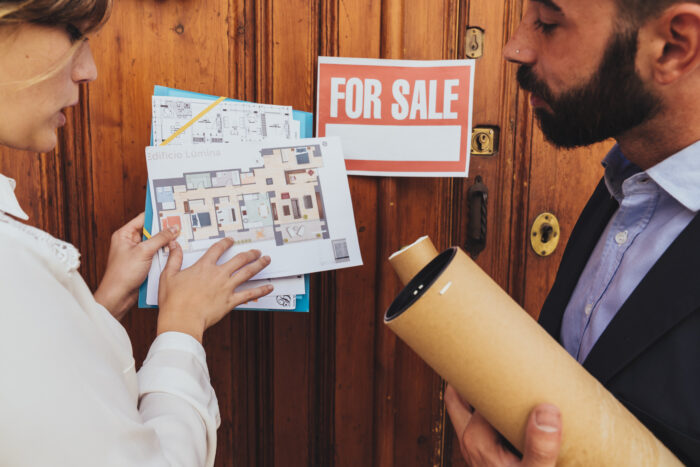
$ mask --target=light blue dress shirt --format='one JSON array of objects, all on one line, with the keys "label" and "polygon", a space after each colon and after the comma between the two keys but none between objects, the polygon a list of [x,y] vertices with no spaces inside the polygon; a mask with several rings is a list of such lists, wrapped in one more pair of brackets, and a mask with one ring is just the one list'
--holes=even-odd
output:
[{"label": "light blue dress shirt", "polygon": [[621,204],[611,219],[588,261],[564,313],[561,332],[562,344],[571,355],[582,363],[615,315],[652,267],[676,238],[688,225],[700,208],[700,140],[644,172],[625,158],[618,146],[613,148],[604,160],[606,186],[611,195]]}]

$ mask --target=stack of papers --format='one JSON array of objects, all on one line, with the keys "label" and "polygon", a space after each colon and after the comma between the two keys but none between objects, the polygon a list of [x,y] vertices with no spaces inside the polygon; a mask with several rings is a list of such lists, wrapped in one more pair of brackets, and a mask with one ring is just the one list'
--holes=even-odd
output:
[{"label": "stack of papers", "polygon": [[[146,149],[149,180],[146,204],[146,233],[152,235],[172,225],[177,225],[181,232],[178,240],[184,251],[183,269],[195,263],[210,246],[225,237],[232,237],[236,244],[221,257],[221,263],[241,252],[254,248],[271,257],[271,264],[240,289],[271,283],[276,289],[271,295],[237,307],[241,309],[309,311],[309,273],[362,265],[342,149],[338,138],[310,139],[312,115],[288,107],[241,102],[156,86],[153,98],[152,145]],[[158,279],[168,256],[167,249],[162,249],[155,257],[148,279],[139,292],[140,307],[157,307]]]}]

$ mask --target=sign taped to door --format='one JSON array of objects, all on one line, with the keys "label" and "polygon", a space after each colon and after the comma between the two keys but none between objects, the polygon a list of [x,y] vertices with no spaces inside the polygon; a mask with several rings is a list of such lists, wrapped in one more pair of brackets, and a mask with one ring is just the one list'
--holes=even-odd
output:
[{"label": "sign taped to door", "polygon": [[474,71],[474,60],[421,61],[326,57],[319,57],[318,73],[317,136],[339,136],[342,141],[348,173],[354,175],[433,177],[467,177],[471,144]]}]

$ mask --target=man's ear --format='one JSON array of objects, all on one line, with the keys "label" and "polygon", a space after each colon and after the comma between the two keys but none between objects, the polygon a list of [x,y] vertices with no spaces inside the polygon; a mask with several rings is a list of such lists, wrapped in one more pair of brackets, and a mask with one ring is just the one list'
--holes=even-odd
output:
[{"label": "man's ear", "polygon": [[659,85],[667,85],[679,79],[700,68],[700,5],[695,3],[681,3],[675,5],[663,12],[659,18],[652,20],[641,29],[649,28],[644,34],[640,30],[640,37],[652,40],[648,49],[652,76]]}]

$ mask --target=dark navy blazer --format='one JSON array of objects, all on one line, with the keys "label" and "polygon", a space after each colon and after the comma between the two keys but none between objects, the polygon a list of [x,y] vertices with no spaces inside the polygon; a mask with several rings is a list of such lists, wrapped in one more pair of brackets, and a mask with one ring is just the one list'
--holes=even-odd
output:
[{"label": "dark navy blazer", "polygon": [[[584,367],[618,398],[623,404],[687,465],[700,465],[700,216],[696,216],[656,263],[627,300],[601,336],[584,362]],[[602,180],[582,213],[570,237],[554,284],[541,311],[539,322],[559,342],[563,315],[580,275],[608,222],[618,207],[617,201],[611,197]]]}]

